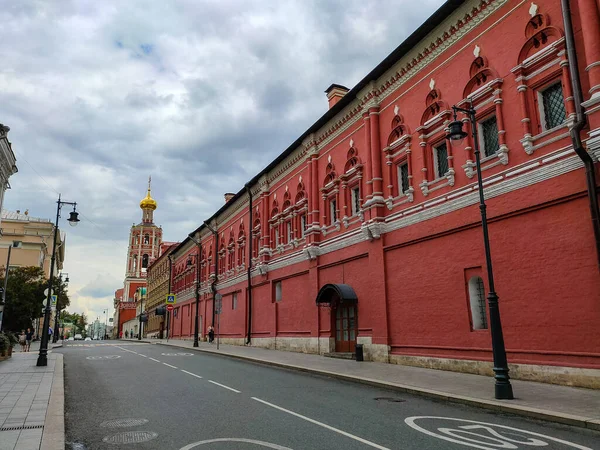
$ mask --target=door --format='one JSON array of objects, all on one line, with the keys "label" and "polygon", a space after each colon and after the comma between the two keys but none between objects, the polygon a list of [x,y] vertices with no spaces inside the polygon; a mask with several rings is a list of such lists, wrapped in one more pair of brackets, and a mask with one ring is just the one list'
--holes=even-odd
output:
[{"label": "door", "polygon": [[336,307],[335,320],[335,347],[336,352],[355,352],[357,328],[356,305],[340,305]]}]

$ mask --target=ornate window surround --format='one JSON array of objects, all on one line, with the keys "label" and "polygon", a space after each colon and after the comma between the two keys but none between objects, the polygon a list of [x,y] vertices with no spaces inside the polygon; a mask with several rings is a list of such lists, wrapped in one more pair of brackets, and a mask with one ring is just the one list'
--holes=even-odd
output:
[{"label": "ornate window surround", "polygon": [[[358,152],[354,145],[352,138],[350,141],[350,148],[347,153],[346,159],[347,159],[344,169],[344,173],[338,177],[342,190],[343,205],[340,207],[338,203],[338,209],[343,209],[342,218],[342,223],[346,229],[352,224],[364,221],[364,212],[363,208],[364,194],[363,184],[362,182],[364,165],[358,155]],[[359,187],[359,209],[357,214],[352,214],[352,189]]]},{"label": "ornate window surround", "polygon": [[[413,171],[411,155],[412,150],[411,145],[412,136],[409,128],[404,122],[404,118],[399,112],[398,105],[394,110],[395,115],[391,123],[392,130],[388,138],[387,146],[382,150],[385,155],[388,174],[389,183],[387,187],[388,191],[386,202],[388,209],[392,210],[394,206],[398,206],[407,203],[412,203],[414,200]],[[409,187],[407,191],[403,193],[398,183],[398,178],[396,174],[399,166],[407,161],[408,169],[408,177]]]},{"label": "ornate window surround", "polygon": [[[531,18],[526,25],[525,32],[526,41],[519,54],[518,65],[511,70],[516,78],[522,117],[523,130],[524,136],[520,141],[526,153],[530,156],[538,149],[568,136],[575,117],[574,101],[570,86],[569,63],[566,56],[564,34],[562,29],[552,26],[548,15],[538,13],[537,5],[532,4],[530,11]],[[539,108],[536,107],[538,91],[559,80],[562,84],[567,120],[562,124],[549,130],[543,131],[540,125],[542,119],[539,115]],[[537,52],[530,54],[532,50],[540,48]]]},{"label": "ornate window surround", "polygon": [[[419,133],[420,145],[422,149],[424,165],[421,170],[423,175],[422,180],[419,186],[424,196],[426,196],[431,192],[447,186],[454,186],[455,180],[455,174],[453,163],[452,147],[446,136],[447,126],[451,119],[452,115],[451,111],[447,103],[441,99],[441,94],[439,90],[435,88],[435,83],[432,79],[430,84],[431,90],[427,96],[426,101],[426,108],[422,116],[421,125],[415,131]],[[429,180],[429,173],[435,173],[433,166],[433,155],[434,147],[443,141],[445,139],[448,152],[448,172],[443,176],[435,179]]]},{"label": "ornate window surround", "polygon": [[246,239],[245,231],[243,222],[242,220],[239,227],[237,243],[237,262],[236,267],[237,271],[241,271],[245,269],[245,257],[246,253],[245,249]]},{"label": "ornate window surround", "polygon": [[[340,180],[336,173],[334,164],[331,161],[331,154],[328,158],[328,164],[326,167],[326,175],[323,186],[320,190],[323,202],[322,209],[321,220],[322,224],[321,229],[323,236],[326,236],[329,231],[340,231],[341,227],[339,205],[340,207]],[[330,216],[330,202],[334,200],[336,201],[336,219],[334,223],[328,224],[328,220]]]}]

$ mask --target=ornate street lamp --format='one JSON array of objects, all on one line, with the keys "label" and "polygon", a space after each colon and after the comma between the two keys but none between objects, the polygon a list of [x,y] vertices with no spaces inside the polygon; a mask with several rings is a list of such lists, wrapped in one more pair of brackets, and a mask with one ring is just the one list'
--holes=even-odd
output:
[{"label": "ornate street lamp", "polygon": [[495,384],[495,399],[514,399],[511,385],[498,303],[499,298],[495,291],[493,271],[484,194],[482,179],[479,142],[477,128],[476,113],[471,101],[470,108],[461,108],[453,105],[454,119],[449,125],[448,137],[453,145],[459,145],[468,135],[463,129],[463,122],[457,119],[457,112],[463,112],[467,117],[471,124],[479,192],[481,218],[483,233],[489,292],[487,298],[489,307],[490,321],[490,333],[491,331]]},{"label": "ornate street lamp", "polygon": [[197,254],[191,255],[187,261],[186,265],[188,268],[193,265],[192,258],[195,258],[196,267],[195,288],[195,304],[196,304],[194,328],[194,336],[193,347],[199,347],[199,297],[200,275],[200,265],[201,243],[191,234],[187,235],[197,246]]},{"label": "ornate street lamp", "polygon": [[47,366],[47,358],[49,334],[50,317],[51,309],[51,300],[54,277],[54,271],[56,255],[56,243],[58,235],[58,225],[60,216],[60,212],[63,205],[69,205],[73,206],[73,210],[70,214],[68,221],[71,226],[76,226],[79,221],[75,202],[63,202],[59,193],[59,197],[57,201],[57,210],[54,231],[53,245],[50,270],[50,275],[48,283],[48,291],[47,300],[44,312],[44,319],[42,332],[42,336],[39,353],[36,366]]}]

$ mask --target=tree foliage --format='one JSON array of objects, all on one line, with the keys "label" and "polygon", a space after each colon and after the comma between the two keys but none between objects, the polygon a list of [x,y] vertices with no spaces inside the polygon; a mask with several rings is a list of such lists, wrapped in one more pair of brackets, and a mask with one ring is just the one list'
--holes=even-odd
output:
[{"label": "tree foliage", "polygon": [[60,315],[60,319],[62,323],[70,323],[74,325],[75,333],[80,333],[84,335],[88,320],[85,314],[71,313],[65,310],[66,311],[61,311]]},{"label": "tree foliage", "polygon": [[[23,267],[11,268],[9,273],[7,286],[6,299],[3,322],[3,329],[17,332],[32,326],[33,319],[40,317],[42,311],[44,294],[43,293],[47,286],[47,281],[43,269],[39,267],[32,266],[30,267]],[[0,286],[4,286],[4,276],[0,280]]]}]

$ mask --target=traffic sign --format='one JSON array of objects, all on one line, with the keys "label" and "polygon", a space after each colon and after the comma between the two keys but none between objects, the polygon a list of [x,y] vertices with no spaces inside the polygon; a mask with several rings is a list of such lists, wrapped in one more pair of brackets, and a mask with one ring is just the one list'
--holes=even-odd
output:
[{"label": "traffic sign", "polygon": [[166,304],[168,305],[172,305],[176,304],[176,294],[168,294],[166,297]]},{"label": "traffic sign", "polygon": [[57,295],[52,295],[51,298],[51,305],[52,307],[56,307],[57,303]]},{"label": "traffic sign", "polygon": [[167,306],[167,310],[170,311],[172,311],[174,308],[172,304],[168,304]]},{"label": "traffic sign", "polygon": [[221,314],[222,310],[222,295],[219,293],[217,293],[214,298],[215,300],[215,314]]}]

